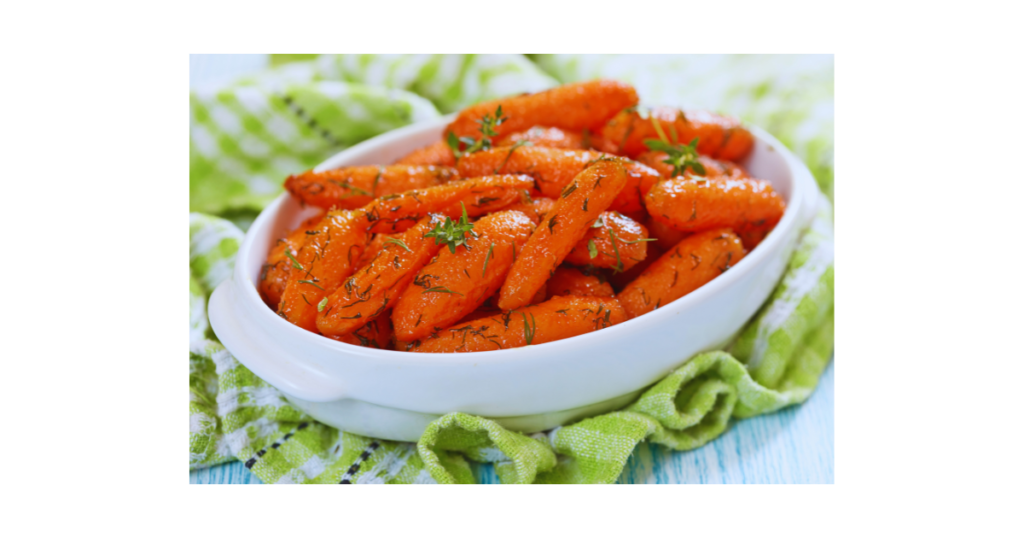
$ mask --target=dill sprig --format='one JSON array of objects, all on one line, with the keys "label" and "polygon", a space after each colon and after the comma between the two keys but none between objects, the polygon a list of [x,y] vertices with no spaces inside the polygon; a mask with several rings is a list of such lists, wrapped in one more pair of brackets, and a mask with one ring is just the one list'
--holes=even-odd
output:
[{"label": "dill sprig", "polygon": [[[497,136],[495,128],[509,119],[504,116],[500,104],[493,117],[489,114],[484,115],[480,120],[475,120],[481,125],[479,130],[483,136],[478,139],[471,137],[457,137],[453,132],[449,132],[447,136],[446,143],[452,150],[457,161],[463,156],[483,150],[491,149],[492,145],[492,138]],[[460,149],[462,145],[466,145],[466,149]]]},{"label": "dill sprig", "polygon": [[495,243],[491,242],[489,249],[484,261],[482,272],[482,277],[486,275],[486,270],[490,259],[493,253],[493,248],[494,250]]},{"label": "dill sprig", "polygon": [[529,314],[533,322],[532,328],[526,317],[526,313],[521,312],[524,322],[524,334],[526,341],[527,345],[531,345],[533,340],[535,336],[536,328],[536,321],[533,313]]},{"label": "dill sprig", "polygon": [[318,304],[317,306],[317,310],[318,312],[322,312],[328,303],[328,297],[325,296]]},{"label": "dill sprig", "polygon": [[389,238],[384,241],[384,243],[393,243],[398,245],[407,251],[412,253],[412,251],[406,244],[403,240],[395,238]]},{"label": "dill sprig", "polygon": [[300,264],[290,251],[290,249],[285,249],[285,255],[292,261],[292,265],[294,269],[300,270],[304,270],[303,266]]},{"label": "dill sprig", "polygon": [[667,154],[667,158],[661,162],[673,166],[672,176],[682,176],[688,167],[695,173],[702,176],[706,175],[706,169],[699,161],[697,150],[698,138],[694,138],[689,144],[679,144],[673,145],[663,140],[653,139],[648,139],[644,140],[644,144],[652,151],[662,151]]},{"label": "dill sprig", "polygon": [[437,286],[439,287],[434,287],[426,289],[420,293],[426,293],[430,292],[441,293],[457,294],[463,296],[464,294],[454,291],[444,286]]},{"label": "dill sprig", "polygon": [[438,223],[434,229],[426,233],[424,237],[435,237],[435,244],[442,245],[447,244],[452,254],[455,254],[457,246],[466,244],[466,234],[468,233],[477,238],[477,234],[473,230],[474,225],[468,221],[468,216],[464,203],[459,202],[462,206],[462,215],[457,223],[453,222],[448,216],[443,223]]}]

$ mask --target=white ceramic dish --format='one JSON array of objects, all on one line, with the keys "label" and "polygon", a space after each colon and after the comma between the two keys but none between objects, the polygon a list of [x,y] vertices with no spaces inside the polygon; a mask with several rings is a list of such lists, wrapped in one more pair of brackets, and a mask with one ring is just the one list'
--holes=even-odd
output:
[{"label": "white ceramic dish", "polygon": [[[217,336],[238,360],[285,394],[292,403],[320,421],[346,431],[379,438],[415,442],[430,421],[445,413],[457,411],[493,418],[507,428],[532,433],[624,406],[648,386],[698,352],[718,348],[732,338],[765,300],[781,276],[802,229],[813,215],[817,189],[809,170],[777,140],[755,127],[756,145],[751,155],[743,163],[754,176],[769,180],[788,203],[786,214],[771,234],[736,266],[695,292],[646,315],[597,332],[537,346],[476,353],[454,354],[409,353],[365,348],[337,342],[295,327],[274,313],[261,301],[255,284],[271,244],[315,211],[301,208],[286,192],[265,209],[251,226],[238,253],[233,276],[215,289],[209,304],[210,321]],[[412,150],[438,140],[450,117],[389,132],[339,153],[316,168],[320,171],[344,166],[390,163]]]}]

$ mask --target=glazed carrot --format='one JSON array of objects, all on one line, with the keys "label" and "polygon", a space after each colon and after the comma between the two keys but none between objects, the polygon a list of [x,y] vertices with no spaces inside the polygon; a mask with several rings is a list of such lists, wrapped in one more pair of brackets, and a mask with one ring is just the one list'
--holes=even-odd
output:
[{"label": "glazed carrot", "polygon": [[319,215],[309,218],[285,237],[278,240],[269,252],[266,262],[262,266],[258,291],[265,303],[276,311],[287,283],[292,265],[289,254],[293,256],[298,252],[304,243],[307,231],[314,229],[324,216]]},{"label": "glazed carrot", "polygon": [[317,308],[323,299],[333,293],[352,272],[366,245],[367,239],[365,215],[358,211],[336,210],[325,216],[315,230],[310,230],[302,247],[298,252],[286,287],[283,293],[278,312],[283,318],[304,329],[316,332]]},{"label": "glazed carrot", "polygon": [[[525,174],[534,178],[538,188],[545,197],[557,198],[561,192],[590,162],[609,156],[600,152],[580,150],[568,150],[540,147],[521,147],[517,148],[497,148],[477,152],[463,157],[457,167],[461,177],[471,177],[492,174]],[[648,166],[633,161],[623,160],[623,164],[626,168],[628,182],[610,208],[622,212],[632,212],[642,209],[642,194],[639,187],[645,181],[653,182],[661,179],[660,175]]]},{"label": "glazed carrot", "polygon": [[284,185],[294,196],[306,204],[328,209],[354,209],[365,205],[377,197],[443,184],[458,178],[457,173],[453,168],[432,166],[389,165],[391,166],[367,166],[349,167],[321,172],[308,171],[298,175],[288,176]]},{"label": "glazed carrot", "polygon": [[349,344],[380,349],[390,349],[392,346],[392,329],[390,316],[385,312],[371,320],[364,326],[349,334],[338,336],[327,336],[329,338]]},{"label": "glazed carrot", "polygon": [[445,141],[442,140],[430,145],[416,150],[404,156],[396,161],[395,164],[402,165],[429,165],[449,167],[454,167],[456,162],[454,153]]},{"label": "glazed carrot", "polygon": [[389,234],[380,233],[373,234],[371,238],[355,266],[357,268],[367,265],[372,259],[376,257],[379,251],[390,242],[394,239],[400,239],[400,235],[396,234]]},{"label": "glazed carrot", "polygon": [[596,331],[622,322],[627,319],[623,308],[615,298],[566,296],[553,298],[543,303],[489,317],[458,324],[442,331],[434,337],[406,344],[410,351],[443,353],[487,351],[542,344]]},{"label": "glazed carrot", "polygon": [[656,219],[648,218],[645,224],[650,236],[658,239],[658,245],[662,250],[673,247],[680,241],[692,234],[689,232],[683,232],[675,229],[671,225]]},{"label": "glazed carrot", "polygon": [[467,238],[464,246],[457,247],[454,252],[445,248],[418,272],[413,282],[396,302],[392,315],[397,339],[406,341],[419,339],[449,326],[474,311],[500,288],[512,264],[514,248],[521,250],[536,226],[528,216],[518,211],[501,211],[482,218],[472,226],[476,236]]},{"label": "glazed carrot", "polygon": [[669,140],[675,139],[686,145],[694,138],[699,138],[697,149],[701,154],[720,159],[736,161],[747,155],[753,147],[753,136],[735,119],[700,110],[684,110],[668,107],[658,107],[644,113],[638,112],[635,108],[621,111],[601,129],[601,136],[609,143],[614,145],[614,152],[623,154],[632,158],[647,151],[644,140],[661,138],[658,126]]},{"label": "glazed carrot", "polygon": [[[711,179],[722,177],[743,178],[750,177],[744,168],[732,162],[719,160],[704,156],[700,156],[698,160],[704,166],[705,172],[704,177]],[[639,155],[636,160],[656,170],[664,179],[673,177],[674,166],[664,162],[667,157],[667,153],[660,151],[648,151]],[[699,174],[687,168],[685,176],[692,177]],[[647,192],[653,183],[642,185],[643,195]]]},{"label": "glazed carrot", "polygon": [[340,336],[353,332],[394,305],[398,298],[412,282],[417,273],[440,249],[440,245],[426,234],[442,220],[441,215],[433,214],[422,219],[414,226],[402,234],[400,238],[386,244],[368,264],[361,267],[328,297],[316,320],[316,324],[323,335]]},{"label": "glazed carrot", "polygon": [[644,259],[647,255],[648,233],[645,227],[632,219],[613,211],[608,211],[603,213],[565,258],[566,262],[579,266],[589,265],[602,268],[611,268],[618,272],[627,270]]},{"label": "glazed carrot", "polygon": [[527,130],[511,133],[500,137],[494,141],[494,147],[512,146],[518,143],[530,142],[534,147],[548,147],[564,149],[586,149],[583,136],[579,133],[552,127],[535,126]]},{"label": "glazed carrot", "polygon": [[682,241],[655,261],[638,277],[624,288],[617,296],[631,319],[659,308],[697,289],[738,263],[744,257],[745,252],[739,238],[728,228],[718,228],[696,234]]},{"label": "glazed carrot", "polygon": [[549,296],[580,296],[613,297],[614,293],[611,285],[596,270],[587,274],[581,269],[561,264],[547,282]]},{"label": "glazed carrot", "polygon": [[607,278],[615,290],[621,290],[641,274],[664,253],[660,245],[661,241],[649,243],[648,248],[647,255],[644,260],[638,263],[631,268],[621,273],[611,273]]},{"label": "glazed carrot", "polygon": [[577,175],[570,185],[564,189],[554,205],[518,255],[500,292],[498,306],[505,311],[525,306],[602,213],[611,203],[626,183],[627,177],[620,158],[605,158],[594,162]]},{"label": "glazed carrot", "polygon": [[370,224],[370,231],[377,233],[397,232],[399,224],[419,221],[429,213],[442,213],[448,216],[457,216],[461,214],[461,208],[463,203],[471,217],[482,215],[520,201],[521,191],[530,189],[533,185],[533,179],[524,175],[493,175],[456,181],[424,189],[417,189],[382,197],[374,200],[362,208]]},{"label": "glazed carrot", "polygon": [[487,114],[495,118],[499,105],[506,120],[494,128],[499,136],[527,129],[537,125],[544,125],[572,131],[590,130],[595,131],[621,110],[634,106],[639,102],[635,89],[626,84],[614,81],[596,80],[563,85],[543,92],[500,99],[471,106],[461,111],[446,130],[460,137],[475,137],[479,135],[480,122]]},{"label": "glazed carrot", "polygon": [[555,199],[544,197],[534,197],[506,207],[504,210],[511,210],[523,212],[536,224],[554,207]]},{"label": "glazed carrot", "polygon": [[692,232],[728,226],[740,234],[767,226],[771,229],[781,218],[785,209],[785,203],[767,181],[752,179],[727,179],[711,180],[677,178],[663,181],[654,186],[644,199],[651,217],[665,223],[680,231]]}]

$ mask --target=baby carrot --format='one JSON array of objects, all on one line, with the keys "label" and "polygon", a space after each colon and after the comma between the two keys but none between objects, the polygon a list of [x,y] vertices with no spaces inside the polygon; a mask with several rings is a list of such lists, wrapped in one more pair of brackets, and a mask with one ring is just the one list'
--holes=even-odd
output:
[{"label": "baby carrot", "polygon": [[392,331],[390,316],[385,312],[370,321],[362,327],[351,333],[340,336],[327,336],[338,341],[358,346],[382,349],[391,349]]},{"label": "baby carrot", "polygon": [[644,259],[647,254],[648,233],[645,227],[632,219],[613,211],[608,211],[603,213],[565,258],[566,262],[580,266],[589,265],[602,268],[611,268],[618,272],[627,270]]},{"label": "baby carrot", "polygon": [[597,80],[563,85],[543,92],[500,99],[471,106],[463,110],[445,131],[453,133],[458,137],[479,137],[480,121],[486,116],[500,119],[497,114],[499,106],[506,120],[493,127],[498,136],[528,129],[538,124],[572,131],[597,130],[619,111],[636,105],[639,100],[634,87],[615,81]]},{"label": "baby carrot", "polygon": [[570,296],[559,296],[539,304],[459,324],[444,330],[429,338],[408,343],[409,351],[438,353],[473,352],[512,348],[546,343],[596,331],[622,322],[627,319],[624,309],[615,298]]},{"label": "baby carrot", "polygon": [[258,287],[261,297],[267,305],[276,311],[280,302],[282,294],[288,282],[288,278],[292,265],[289,255],[294,256],[304,244],[307,231],[312,230],[319,224],[323,217],[322,215],[317,215],[305,221],[297,228],[289,233],[286,237],[279,239],[271,249],[266,260],[261,269],[260,282]]},{"label": "baby carrot", "polygon": [[374,198],[447,183],[458,178],[457,172],[453,168],[432,166],[391,165],[389,166],[365,166],[349,167],[321,172],[308,171],[298,175],[288,176],[284,185],[294,196],[306,204],[328,209],[354,209],[367,204]]},{"label": "baby carrot", "polygon": [[624,288],[617,296],[631,319],[659,308],[697,289],[738,263],[744,257],[745,252],[739,238],[728,228],[718,228],[696,234],[682,241],[655,261],[639,276]]},{"label": "baby carrot", "polygon": [[317,311],[324,299],[335,291],[352,272],[367,243],[366,222],[361,212],[346,210],[331,211],[321,221],[317,228],[308,232],[304,244],[295,256],[287,285],[282,295],[278,313],[292,323],[304,329],[316,332]]},{"label": "baby carrot", "polygon": [[634,158],[648,149],[643,142],[647,139],[662,139],[662,134],[668,141],[686,144],[698,137],[697,150],[704,155],[716,158],[735,161],[747,155],[753,147],[753,136],[735,119],[700,110],[684,110],[668,107],[657,107],[643,114],[634,108],[624,110],[608,121],[601,131],[601,135],[609,144],[614,144],[615,152]]},{"label": "baby carrot", "polygon": [[556,270],[547,283],[549,296],[579,296],[614,297],[614,292],[612,287],[597,270],[587,273],[576,267],[561,265]]},{"label": "baby carrot", "polygon": [[[525,174],[534,178],[538,188],[545,197],[557,198],[565,187],[590,163],[610,156],[599,152],[582,150],[569,150],[541,147],[512,147],[480,151],[463,157],[458,164],[458,172],[463,178],[492,174]],[[622,212],[633,212],[643,208],[640,187],[644,181],[653,182],[661,179],[660,175],[648,166],[633,161],[621,160],[626,169],[628,182],[610,208]]]},{"label": "baby carrot", "polygon": [[395,164],[400,165],[430,165],[448,167],[454,167],[456,163],[455,157],[451,147],[444,141],[442,140],[430,145],[416,150],[404,156],[396,161]]},{"label": "baby carrot", "polygon": [[479,216],[517,202],[520,198],[522,191],[532,188],[533,180],[527,175],[493,175],[462,180],[423,189],[417,189],[381,197],[361,208],[370,224],[370,231],[377,233],[387,233],[399,230],[402,223],[417,222],[429,213],[442,213],[448,216],[457,216],[461,214],[461,206],[465,206],[470,217]]},{"label": "baby carrot", "polygon": [[707,180],[700,178],[676,178],[663,181],[654,186],[645,198],[647,208],[652,218],[663,222],[680,231],[692,232],[727,226],[740,234],[766,226],[772,228],[781,218],[785,209],[785,203],[767,181],[752,179],[727,179]]},{"label": "baby carrot", "polygon": [[392,313],[396,337],[405,341],[419,339],[451,325],[475,310],[499,289],[512,265],[513,249],[521,250],[536,226],[526,215],[517,211],[501,211],[482,218],[473,225],[475,235],[466,239],[465,245],[457,247],[454,252],[445,248],[418,272],[413,282],[399,298]]},{"label": "baby carrot", "polygon": [[536,147],[548,147],[564,149],[586,149],[583,136],[579,133],[552,127],[535,126],[527,130],[513,133],[497,138],[494,143],[495,147],[511,146],[528,142]]},{"label": "baby carrot", "polygon": [[503,210],[513,210],[523,212],[536,224],[554,207],[555,199],[544,197],[533,197],[507,207]]},{"label": "baby carrot", "polygon": [[554,206],[539,225],[519,254],[510,271],[500,291],[498,306],[504,310],[509,310],[526,305],[602,213],[609,206],[626,183],[627,177],[620,158],[604,158],[596,161],[579,173],[561,193]]},{"label": "baby carrot", "polygon": [[607,278],[615,290],[621,290],[641,274],[664,253],[660,246],[660,241],[649,243],[648,248],[647,255],[643,260],[624,272],[610,274]]},{"label": "baby carrot", "polygon": [[684,232],[677,230],[667,223],[649,217],[645,224],[651,237],[658,239],[658,245],[661,249],[665,249],[673,247],[680,241],[692,234],[689,232]]},{"label": "baby carrot", "polygon": [[340,336],[353,332],[394,305],[398,298],[410,284],[417,273],[440,248],[436,241],[426,235],[441,219],[440,215],[434,214],[423,219],[396,239],[388,242],[368,264],[361,267],[328,297],[316,319],[316,325],[323,335]]}]

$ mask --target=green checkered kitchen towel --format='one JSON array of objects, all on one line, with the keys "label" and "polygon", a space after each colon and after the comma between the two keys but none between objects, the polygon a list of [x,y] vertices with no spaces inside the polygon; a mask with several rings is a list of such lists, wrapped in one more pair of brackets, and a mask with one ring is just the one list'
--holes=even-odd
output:
[{"label": "green checkered kitchen towel", "polygon": [[615,481],[636,445],[645,440],[679,450],[695,449],[722,434],[731,420],[770,412],[807,400],[829,361],[833,346],[833,237],[831,203],[823,194],[819,213],[802,238],[777,289],[728,350],[700,354],[645,391],[637,401],[621,410],[530,436],[507,430],[484,418],[453,412],[434,421],[417,444],[376,440],[340,431],[315,421],[289,405],[280,393],[240,364],[215,340],[204,312],[210,291],[230,274],[243,231],[260,208],[280,192],[281,177],[311,167],[342,148],[387,130],[498,96],[542,89],[559,83],[602,76],[634,82],[644,102],[685,104],[726,111],[767,128],[808,161],[825,193],[832,190],[831,58],[775,57],[622,57],[410,56],[323,56],[284,65],[214,91],[192,92],[190,126],[190,469],[238,459],[266,483],[473,483],[469,461],[490,462],[502,483],[607,483]]}]

